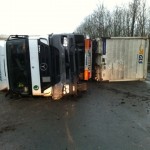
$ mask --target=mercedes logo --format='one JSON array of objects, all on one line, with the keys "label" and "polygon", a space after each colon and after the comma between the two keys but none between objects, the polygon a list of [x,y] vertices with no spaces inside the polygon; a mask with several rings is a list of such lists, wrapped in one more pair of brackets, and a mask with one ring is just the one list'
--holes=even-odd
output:
[{"label": "mercedes logo", "polygon": [[48,67],[46,63],[41,63],[40,66],[40,70],[42,71],[46,71]]}]

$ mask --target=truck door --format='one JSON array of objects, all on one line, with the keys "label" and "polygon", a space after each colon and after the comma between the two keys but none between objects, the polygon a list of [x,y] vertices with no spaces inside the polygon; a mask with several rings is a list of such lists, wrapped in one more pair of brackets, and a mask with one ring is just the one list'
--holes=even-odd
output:
[{"label": "truck door", "polygon": [[6,43],[6,47],[7,63],[8,72],[9,86],[10,90],[14,92],[22,95],[31,93],[31,84],[30,67],[29,50],[28,40],[28,36],[20,36],[16,35],[18,36],[10,36]]}]

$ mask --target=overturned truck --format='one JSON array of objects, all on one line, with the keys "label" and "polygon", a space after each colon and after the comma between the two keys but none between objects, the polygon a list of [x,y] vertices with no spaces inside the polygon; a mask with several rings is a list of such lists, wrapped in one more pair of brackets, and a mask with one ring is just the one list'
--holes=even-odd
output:
[{"label": "overturned truck", "polygon": [[147,68],[149,45],[149,38],[145,37],[111,37],[107,38],[103,37],[95,40],[85,39],[83,35],[75,34],[50,34],[52,35],[40,36],[12,35],[5,41],[0,41],[0,90],[8,89],[9,93],[13,93],[21,95],[46,96],[50,96],[56,100],[61,98],[65,95],[76,95],[80,91],[87,91],[87,81],[92,78],[97,81],[127,81],[142,80],[146,79],[147,75]]},{"label": "overturned truck", "polygon": [[8,38],[6,42],[6,58],[5,56],[7,67],[3,69],[7,75],[7,81],[5,85],[8,89],[10,93],[13,93],[21,95],[46,96],[52,96],[53,99],[59,99],[65,95],[72,94],[77,94],[78,91],[84,91],[88,88],[85,82],[83,82],[84,76],[84,47],[85,49],[84,42],[84,35],[66,34],[54,34],[46,36],[37,36],[33,37],[25,35],[13,35]]}]

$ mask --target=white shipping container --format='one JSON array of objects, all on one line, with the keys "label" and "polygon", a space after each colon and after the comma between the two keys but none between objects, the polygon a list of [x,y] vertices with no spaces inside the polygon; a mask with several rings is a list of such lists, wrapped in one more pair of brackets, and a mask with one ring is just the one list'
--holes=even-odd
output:
[{"label": "white shipping container", "polygon": [[0,40],[0,90],[8,89],[8,83],[7,72],[6,57],[6,41],[2,40]]},{"label": "white shipping container", "polygon": [[149,40],[148,38],[136,37],[113,37],[109,38],[105,38],[97,39],[98,45],[98,49],[97,47],[95,62],[96,60],[95,71],[96,71],[95,78],[98,81],[102,81],[100,80],[107,81],[105,80],[112,81],[127,81],[142,80],[146,79],[147,75],[148,54],[149,48]]}]

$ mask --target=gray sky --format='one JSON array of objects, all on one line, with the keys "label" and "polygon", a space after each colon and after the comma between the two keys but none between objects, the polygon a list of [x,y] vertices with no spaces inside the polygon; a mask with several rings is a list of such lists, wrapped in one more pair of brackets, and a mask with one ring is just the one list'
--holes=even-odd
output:
[{"label": "gray sky", "polygon": [[[86,16],[90,14],[95,9],[97,4],[102,3],[109,9],[111,9],[116,5],[120,5],[125,2],[122,0],[89,0],[0,0],[0,20],[1,18],[0,25],[0,34],[45,34],[56,33],[73,32]],[[129,0],[125,1],[128,2]]]}]

